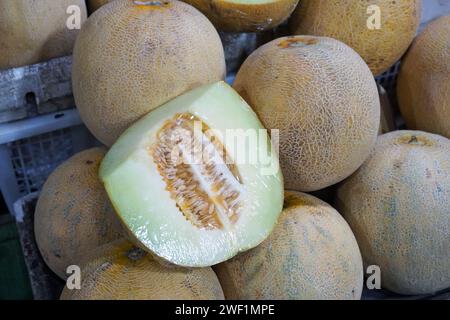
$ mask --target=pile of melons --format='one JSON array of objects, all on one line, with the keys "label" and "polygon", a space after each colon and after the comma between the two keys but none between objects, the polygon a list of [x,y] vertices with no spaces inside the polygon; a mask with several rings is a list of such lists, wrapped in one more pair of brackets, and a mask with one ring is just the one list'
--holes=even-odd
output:
[{"label": "pile of melons", "polygon": [[[87,150],[69,159],[53,172],[44,186],[35,210],[35,237],[43,257],[50,268],[64,280],[68,265],[81,265],[82,275],[81,290],[64,289],[62,299],[361,299],[367,267],[375,265],[381,269],[381,287],[404,295],[433,294],[450,286],[450,15],[439,18],[416,37],[422,5],[420,0],[375,1],[381,14],[378,28],[368,27],[368,2],[356,0],[326,1],[304,0],[196,0],[176,1],[92,0],[87,2],[91,14],[78,33],[73,52],[73,92],[78,110],[86,126],[105,147]],[[224,82],[226,66],[223,47],[218,32],[259,32],[272,29],[286,22],[291,34],[263,44],[247,58],[237,74],[232,88]],[[379,136],[380,100],[375,78],[404,56],[398,81],[398,102],[408,130],[395,131]],[[34,62],[34,54],[6,45],[6,54],[0,54],[0,68],[14,62]],[[329,204],[307,193],[335,189]],[[205,150],[200,162],[192,158],[191,143]],[[50,11],[54,1],[33,1],[33,6]],[[240,132],[244,143],[225,138],[229,131]],[[0,30],[3,12],[8,12],[7,1],[0,0]],[[236,157],[236,151],[259,156],[252,160]],[[22,28],[37,26],[33,20]]]}]

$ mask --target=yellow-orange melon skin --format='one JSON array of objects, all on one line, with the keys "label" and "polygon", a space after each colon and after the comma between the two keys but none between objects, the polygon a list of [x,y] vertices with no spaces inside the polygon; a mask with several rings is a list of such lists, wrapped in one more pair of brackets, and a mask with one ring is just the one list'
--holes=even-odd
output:
[{"label": "yellow-orange melon skin", "polygon": [[110,2],[114,1],[115,0],[88,0],[86,1],[89,14],[91,14],[104,5]]},{"label": "yellow-orange melon skin", "polygon": [[68,7],[72,5],[77,6],[80,10],[79,20],[81,24],[85,21],[87,15],[85,1],[83,0],[0,0],[0,69],[5,69],[38,63],[54,58],[71,54],[76,37],[79,31],[78,29],[71,30],[65,25],[70,16],[66,13]]},{"label": "yellow-orange melon skin", "polygon": [[225,61],[223,48],[219,35],[207,18],[194,8],[180,1],[169,0],[147,5],[139,5],[137,1],[117,0],[100,8],[90,17],[81,30],[74,49],[73,74],[73,92],[77,106],[83,120],[92,133],[103,143],[109,146],[113,144],[123,131],[144,115],[179,95],[201,85],[215,82],[223,79],[225,75]]},{"label": "yellow-orange melon skin", "polygon": [[363,286],[363,267],[361,255],[354,236],[349,226],[336,210],[326,203],[310,195],[302,193],[287,191],[285,197],[285,207],[281,215],[277,226],[269,238],[259,246],[228,261],[217,265],[215,269],[221,283],[227,299],[279,299],[283,300],[352,299],[360,299]]},{"label": "yellow-orange melon skin", "polygon": [[337,195],[337,207],[351,226],[360,247],[365,265],[378,265],[381,270],[381,283],[382,287],[401,294],[429,294],[450,287],[450,140],[440,136],[418,131],[397,131],[380,136],[375,149],[369,158],[359,170],[339,187]]},{"label": "yellow-orange melon skin", "polygon": [[[399,60],[409,47],[415,36],[420,23],[422,7],[421,0],[380,0],[366,1],[344,0],[328,0],[324,1],[310,0],[302,0],[292,15],[291,24],[291,30],[293,34],[324,36],[337,39],[347,44],[359,53],[369,66],[374,75],[379,75],[388,69]],[[369,6],[378,6],[380,15],[380,22],[379,29],[369,28],[368,23],[371,27],[375,21],[370,18],[378,13]]]},{"label": "yellow-orange melon skin", "polygon": [[257,1],[247,1],[223,0],[183,0],[203,12],[213,23],[219,30],[229,32],[254,32],[272,29],[278,26],[288,18],[298,4],[298,0],[279,0]]},{"label": "yellow-orange melon skin", "polygon": [[69,290],[66,286],[61,296],[61,300],[224,300],[223,292],[217,277],[211,268],[188,269],[173,266],[169,267],[161,265],[151,257],[125,240],[119,240],[99,248],[86,259],[81,268],[81,290]]},{"label": "yellow-orange melon skin", "polygon": [[69,265],[79,264],[82,258],[92,250],[102,245],[121,237],[122,229],[120,222],[114,211],[98,175],[99,166],[106,152],[104,148],[93,148],[77,154],[58,167],[49,177],[44,185],[37,204],[34,218],[35,222],[35,235],[37,244],[44,260],[47,264],[57,275],[63,279],[67,277],[66,270]]},{"label": "yellow-orange melon skin", "polygon": [[403,60],[398,79],[398,83],[397,92],[400,110],[404,118],[409,129],[416,129],[438,134],[450,138],[450,15],[440,18],[430,23],[426,28],[416,39],[407,54]]},{"label": "yellow-orange melon skin", "polygon": [[314,191],[323,189],[340,181],[352,174],[366,159],[376,140],[380,119],[380,104],[376,84],[370,70],[357,53],[343,43],[330,38],[294,36],[275,40],[259,48],[246,60],[237,75],[234,87],[255,111],[267,129],[279,129],[279,142],[280,162],[287,189],[299,191]]}]

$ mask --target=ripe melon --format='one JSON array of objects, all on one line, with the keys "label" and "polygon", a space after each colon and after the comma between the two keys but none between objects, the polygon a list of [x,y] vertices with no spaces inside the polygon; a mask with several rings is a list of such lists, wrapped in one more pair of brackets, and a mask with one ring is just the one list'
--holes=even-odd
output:
[{"label": "ripe melon", "polygon": [[379,266],[381,270],[381,283],[382,287],[401,294],[428,294],[450,287],[450,140],[438,135],[417,131],[397,131],[380,136],[375,149],[369,158],[359,170],[338,188],[337,207],[351,226],[359,243],[365,264]]},{"label": "ripe melon", "polygon": [[217,264],[258,245],[272,232],[282,208],[283,200],[283,181],[276,153],[272,149],[270,138],[255,114],[240,96],[224,81],[200,87],[180,96],[150,113],[136,123],[125,132],[108,152],[101,165],[100,176],[117,213],[137,244],[162,259],[177,265],[189,267],[203,267]]},{"label": "ripe melon", "polygon": [[[405,53],[415,36],[420,23],[421,13],[421,0],[381,0],[371,1],[337,0],[318,1],[314,0],[302,0],[292,16],[291,23],[291,30],[293,34],[310,35],[332,37],[347,44],[359,53],[369,66],[374,75],[379,75],[391,67]],[[373,6],[379,8],[379,15],[381,24],[374,29],[371,17],[378,12],[372,10]]]},{"label": "ripe melon", "polygon": [[375,143],[380,121],[380,103],[375,81],[368,67],[356,52],[341,42],[330,38],[303,36],[297,36],[277,39],[259,48],[246,60],[237,75],[234,87],[256,112],[267,129],[279,129],[280,161],[287,189],[299,191],[316,191],[337,183],[352,174],[364,161]]},{"label": "ripe melon", "polygon": [[112,0],[87,0],[87,6],[89,14],[91,14],[104,5],[108,3],[114,1]]},{"label": "ripe melon", "polygon": [[400,109],[403,116],[409,129],[416,129],[438,134],[450,138],[450,15],[440,18],[430,23],[424,31],[416,39],[405,57],[403,61],[398,79],[398,86],[397,91]]},{"label": "ripe melon", "polygon": [[82,273],[81,277],[82,281],[80,290],[69,290],[66,286],[61,296],[61,300],[196,300],[224,300],[223,292],[219,282],[212,268],[190,269],[175,267],[164,267],[154,260],[151,256],[124,240],[119,240],[99,248],[88,258],[81,268]]},{"label": "ripe melon", "polygon": [[285,205],[277,226],[269,238],[259,246],[232,259],[216,266],[215,270],[221,283],[227,299],[296,299],[360,299],[363,285],[363,265],[357,242],[349,226],[336,210],[326,203],[310,195],[287,191],[285,197]]},{"label": "ripe melon", "polygon": [[5,69],[38,63],[54,58],[71,54],[75,40],[79,31],[78,29],[71,30],[65,25],[70,16],[66,12],[68,7],[72,5],[78,6],[80,10],[80,24],[85,22],[87,14],[84,0],[0,0],[0,69]]},{"label": "ripe melon", "polygon": [[192,5],[204,13],[213,23],[219,30],[229,32],[254,32],[268,30],[276,27],[286,20],[291,15],[299,0],[207,0],[182,0]]},{"label": "ripe melon", "polygon": [[99,166],[106,152],[104,148],[93,148],[77,154],[58,167],[50,176],[44,185],[37,204],[34,218],[35,222],[35,235],[38,246],[44,260],[50,268],[62,279],[66,278],[66,268],[70,265],[79,263],[81,258],[95,248],[121,237],[121,227],[120,222],[117,218],[98,175]]},{"label": "ripe melon", "polygon": [[74,51],[73,72],[73,92],[78,109],[85,124],[100,141],[109,146],[113,144],[123,131],[147,113],[177,96],[198,86],[222,80],[225,75],[225,63],[223,47],[219,35],[207,18],[194,8],[182,2],[173,0],[162,1],[141,1],[117,0],[108,5],[101,7],[84,25],[77,40]]}]

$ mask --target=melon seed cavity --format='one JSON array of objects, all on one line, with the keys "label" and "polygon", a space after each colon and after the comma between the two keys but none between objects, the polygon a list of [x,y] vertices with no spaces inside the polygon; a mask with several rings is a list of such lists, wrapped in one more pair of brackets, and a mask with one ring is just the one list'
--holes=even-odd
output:
[{"label": "melon seed cavity", "polygon": [[157,133],[157,141],[150,148],[150,154],[157,167],[158,171],[166,184],[166,188],[179,209],[186,219],[198,228],[210,230],[215,229],[228,229],[237,222],[240,212],[243,190],[237,166],[231,162],[221,141],[209,128],[206,124],[194,115],[187,113],[182,113],[165,122]]}]

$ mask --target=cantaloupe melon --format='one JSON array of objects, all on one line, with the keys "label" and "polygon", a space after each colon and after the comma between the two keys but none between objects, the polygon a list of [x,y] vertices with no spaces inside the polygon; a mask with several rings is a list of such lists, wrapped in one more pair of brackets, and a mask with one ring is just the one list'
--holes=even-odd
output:
[{"label": "cantaloupe melon", "polygon": [[253,111],[237,93],[223,81],[200,87],[180,96],[151,112],[127,130],[108,152],[101,165],[99,173],[114,207],[137,244],[160,258],[176,265],[190,267],[203,267],[217,264],[258,245],[272,232],[283,206],[283,181],[276,153],[272,148],[268,134]]},{"label": "cantaloupe melon", "polygon": [[366,265],[378,265],[381,270],[381,283],[382,287],[401,294],[428,294],[450,287],[450,140],[440,136],[418,131],[397,131],[380,136],[375,149],[369,158],[359,170],[338,188],[337,206],[354,231]]},{"label": "cantaloupe melon", "polygon": [[430,23],[420,36],[418,36],[403,61],[398,79],[398,86],[397,91],[400,109],[403,116],[409,129],[416,129],[438,134],[450,138],[450,14]]},{"label": "cantaloupe melon", "polygon": [[343,43],[330,38],[296,36],[277,39],[259,48],[246,60],[237,75],[234,87],[256,112],[267,129],[279,129],[280,161],[287,189],[299,191],[316,191],[337,183],[352,174],[364,161],[375,143],[380,121],[380,104],[376,84],[370,70],[357,53]]},{"label": "cantaloupe melon", "polygon": [[118,0],[102,7],[90,17],[81,30],[74,49],[73,76],[73,92],[78,109],[86,125],[99,140],[108,146],[112,145],[122,132],[145,114],[181,94],[203,84],[212,83],[223,79],[225,75],[225,62],[223,49],[219,35],[207,18],[194,8],[182,2],[173,0],[162,1],[140,1]]},{"label": "cantaloupe melon", "polygon": [[102,6],[110,2],[115,1],[113,0],[87,0],[87,6],[89,14],[91,14],[101,7]]},{"label": "cantaloupe melon", "polygon": [[349,226],[336,210],[326,203],[310,195],[287,191],[285,197],[285,206],[276,228],[269,238],[258,247],[216,266],[215,270],[223,287],[226,299],[360,299],[363,285],[363,266],[360,252],[354,236]]},{"label": "cantaloupe melon", "polygon": [[65,287],[61,296],[62,300],[164,300],[168,299],[175,300],[220,300],[224,298],[221,286],[212,268],[192,269],[173,267],[165,267],[153,260],[151,256],[124,240],[119,240],[99,248],[81,266],[82,278],[81,290],[71,290]]},{"label": "cantaloupe melon", "polygon": [[93,148],[77,154],[58,167],[50,176],[44,185],[38,201],[34,217],[35,223],[35,235],[38,246],[44,260],[50,268],[62,279],[66,278],[66,268],[70,265],[79,263],[81,259],[92,250],[121,236],[121,227],[119,219],[117,218],[98,175],[99,166],[106,152],[104,148]]},{"label": "cantaloupe melon", "polygon": [[266,30],[274,28],[286,20],[296,7],[298,0],[206,0],[181,0],[194,6],[204,13],[220,31],[235,32],[253,32]]},{"label": "cantaloupe melon", "polygon": [[70,16],[67,12],[68,7],[73,5],[79,8],[79,20],[80,24],[84,23],[87,15],[86,10],[86,6],[84,0],[7,0],[0,0],[0,69],[4,69],[28,65],[71,54],[76,37],[79,31],[78,29],[69,30],[66,23]]},{"label": "cantaloupe melon", "polygon": [[[293,34],[323,36],[335,38],[345,43],[357,51],[367,63],[375,75],[381,74],[398,61],[408,48],[415,36],[420,23],[421,13],[421,0],[384,0],[366,1],[344,0],[328,0],[324,1],[310,0],[302,0],[292,16],[291,23],[291,30]],[[381,24],[377,26],[377,18]]]}]

